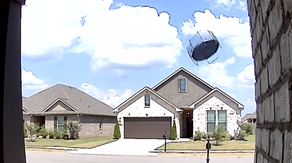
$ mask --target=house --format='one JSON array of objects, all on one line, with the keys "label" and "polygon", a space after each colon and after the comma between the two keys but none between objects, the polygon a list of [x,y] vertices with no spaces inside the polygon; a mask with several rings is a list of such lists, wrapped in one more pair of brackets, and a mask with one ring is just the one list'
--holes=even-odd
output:
[{"label": "house", "polygon": [[210,132],[217,126],[222,128],[232,135],[237,128],[237,121],[240,121],[241,113],[245,106],[218,88],[212,86],[189,71],[182,67],[181,67],[160,82],[152,88],[146,86],[127,99],[113,110],[117,114],[117,118],[120,125],[121,138],[162,138],[166,132],[167,137],[170,137],[171,127],[175,121],[177,131],[178,138],[188,138],[193,137],[195,131]]},{"label": "house", "polygon": [[257,117],[256,116],[256,112],[252,113],[246,113],[242,118],[242,122],[245,123],[249,123],[256,124]]},{"label": "house", "polygon": [[100,101],[80,90],[74,87],[69,86],[61,84],[57,84],[53,86],[35,94],[29,97],[23,98],[23,113],[24,121],[31,123],[36,123],[40,125],[45,125],[45,128],[49,131],[63,131],[66,121],[78,121],[82,125],[82,129],[79,134],[80,138],[81,137],[112,136],[114,130],[114,126],[116,122],[116,115],[112,112],[112,108],[106,104]]}]

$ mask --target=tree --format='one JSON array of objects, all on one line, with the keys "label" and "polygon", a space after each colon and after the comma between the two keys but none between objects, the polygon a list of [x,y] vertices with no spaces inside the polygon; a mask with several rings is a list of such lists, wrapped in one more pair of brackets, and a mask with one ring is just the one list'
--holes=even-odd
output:
[{"label": "tree", "polygon": [[25,123],[25,127],[28,132],[28,134],[30,138],[31,141],[34,142],[36,141],[36,137],[38,132],[40,128],[38,124],[30,123]]},{"label": "tree", "polygon": [[226,130],[225,132],[223,128],[219,128],[217,127],[212,131],[211,135],[214,139],[215,137],[215,145],[220,145],[220,140],[225,137],[226,137],[226,133],[227,135]]},{"label": "tree", "polygon": [[70,139],[78,139],[79,137],[79,132],[81,131],[82,127],[78,122],[68,121],[66,125],[66,127],[69,133],[68,132],[69,138]]},{"label": "tree", "polygon": [[171,135],[170,139],[172,140],[176,140],[177,138],[177,132],[176,125],[175,121],[173,121],[173,125],[171,131]]},{"label": "tree", "polygon": [[239,128],[237,132],[235,134],[235,139],[238,140],[246,140],[246,136],[247,138],[248,136],[253,134],[253,125],[248,123],[243,123],[238,121],[237,123]]},{"label": "tree", "polygon": [[119,139],[121,137],[119,125],[119,122],[117,121],[114,128],[114,135],[113,135],[115,139]]}]

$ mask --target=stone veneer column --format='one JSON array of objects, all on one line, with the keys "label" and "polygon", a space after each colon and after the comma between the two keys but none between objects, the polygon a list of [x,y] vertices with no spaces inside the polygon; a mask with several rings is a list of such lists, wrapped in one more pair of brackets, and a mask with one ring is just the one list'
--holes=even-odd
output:
[{"label": "stone veneer column", "polygon": [[292,163],[292,111],[291,107],[292,103],[292,94],[291,90],[292,82],[292,25],[291,21],[292,13],[292,0],[247,0],[248,9],[250,20],[250,28],[252,39],[252,55],[254,59],[255,71],[255,77],[256,81],[255,85],[256,91],[255,89],[257,108],[256,147],[254,161],[256,163]]}]

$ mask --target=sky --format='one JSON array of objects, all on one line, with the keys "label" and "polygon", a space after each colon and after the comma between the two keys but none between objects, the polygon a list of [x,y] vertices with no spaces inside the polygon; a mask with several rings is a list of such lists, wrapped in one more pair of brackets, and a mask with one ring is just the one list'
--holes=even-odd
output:
[{"label": "sky", "polygon": [[[61,0],[52,0],[48,3],[43,0],[26,0],[26,4],[22,9],[22,92],[24,97],[30,96],[40,91],[59,83],[76,87],[113,107],[119,104],[145,86],[152,87],[176,70],[180,67],[184,67],[215,87],[219,88],[241,102],[245,107],[243,114],[255,111],[254,66],[252,55],[249,21],[246,4],[246,0],[188,0],[180,1],[154,0]],[[218,56],[217,60],[211,64],[206,61],[199,62],[199,66],[195,65],[189,58],[186,48],[189,44],[189,39],[199,31],[210,30],[217,36],[221,46],[215,55],[209,61]]]}]

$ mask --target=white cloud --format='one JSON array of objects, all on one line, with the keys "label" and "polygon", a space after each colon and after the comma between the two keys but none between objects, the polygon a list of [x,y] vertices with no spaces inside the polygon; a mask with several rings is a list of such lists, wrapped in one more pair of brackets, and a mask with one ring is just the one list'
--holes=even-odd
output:
[{"label": "white cloud", "polygon": [[81,86],[82,90],[87,93],[93,96],[107,104],[113,107],[115,107],[131,96],[134,93],[129,89],[127,89],[122,92],[118,90],[112,89],[111,89],[104,91],[98,88],[91,84],[87,83],[83,83]]},{"label": "white cloud", "polygon": [[224,62],[216,62],[212,64],[205,65],[201,67],[200,68],[198,72],[199,74],[209,82],[217,86],[224,87],[232,87],[235,80],[236,79],[232,76],[228,75],[228,72],[226,68],[229,65],[233,64],[235,61],[234,57],[228,59]]},{"label": "white cloud", "polygon": [[253,80],[255,79],[254,72],[254,64],[250,64],[246,66],[238,75],[239,80],[243,82],[243,83],[247,83],[248,81]]},{"label": "white cloud", "polygon": [[[101,68],[108,67],[115,69],[120,69],[155,66],[166,67],[170,67],[177,62],[177,57],[181,54],[182,43],[178,36],[177,28],[169,24],[169,14],[165,12],[158,14],[156,9],[148,7],[132,7],[121,4],[116,5],[120,8],[109,10],[112,0],[90,0],[86,1],[72,0],[52,0],[48,3],[42,0],[27,0],[27,6],[23,8],[22,25],[23,23],[22,34],[23,32],[22,40],[23,44],[22,55],[27,58],[40,58],[44,59],[61,57],[65,50],[64,47],[68,47],[72,45],[72,40],[80,35],[79,45],[70,50],[79,53],[86,53],[92,56],[92,69],[97,70]],[[80,26],[79,22],[84,15],[86,15],[84,26]]]},{"label": "white cloud", "polygon": [[247,10],[247,2],[245,1],[239,1],[239,4],[237,6],[238,9],[245,11]]},{"label": "white cloud", "polygon": [[216,3],[221,4],[223,4],[227,6],[231,6],[237,3],[236,2],[235,0],[216,0]]},{"label": "white cloud", "polygon": [[25,90],[41,90],[47,88],[48,86],[44,81],[38,78],[34,75],[32,71],[27,71],[24,69],[23,68],[21,73],[22,77],[22,84]]},{"label": "white cloud", "polygon": [[193,22],[189,19],[188,21],[184,22],[181,29],[184,35],[190,36],[195,35],[197,31],[206,30],[210,30],[218,37],[219,41],[223,41],[230,49],[231,47],[233,51],[237,56],[248,57],[252,57],[250,29],[248,19],[240,19],[236,17],[228,17],[221,14],[218,19],[214,14],[212,14],[210,10],[206,10],[203,12],[198,12],[194,13],[195,22]]},{"label": "white cloud", "polygon": [[247,3],[246,1],[234,0],[205,0],[208,1],[212,4],[212,7],[220,8],[224,10],[236,9],[244,11],[246,11],[246,3]]}]

